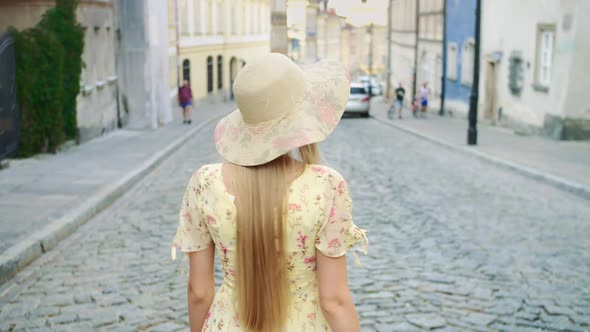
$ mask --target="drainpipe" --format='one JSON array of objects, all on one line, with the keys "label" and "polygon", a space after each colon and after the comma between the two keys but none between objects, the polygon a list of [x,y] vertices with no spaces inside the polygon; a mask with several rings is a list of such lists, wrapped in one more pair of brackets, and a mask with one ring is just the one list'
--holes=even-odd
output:
[{"label": "drainpipe", "polygon": [[447,9],[448,1],[444,0],[443,3],[443,60],[442,64],[443,68],[443,74],[441,78],[442,82],[441,101],[439,113],[440,116],[444,116],[445,112],[445,103],[447,68],[448,54],[447,53]]},{"label": "drainpipe", "polygon": [[469,114],[468,119],[469,121],[467,145],[477,145],[477,123],[479,80],[480,56],[481,15],[481,0],[477,0],[476,5],[476,17],[475,44],[474,67],[472,91],[471,92]]},{"label": "drainpipe", "polygon": [[416,96],[417,88],[418,55],[419,33],[420,33],[419,28],[419,22],[420,18],[419,13],[420,4],[420,0],[416,0],[415,21],[415,37],[414,60],[413,80],[412,93],[412,104]]}]

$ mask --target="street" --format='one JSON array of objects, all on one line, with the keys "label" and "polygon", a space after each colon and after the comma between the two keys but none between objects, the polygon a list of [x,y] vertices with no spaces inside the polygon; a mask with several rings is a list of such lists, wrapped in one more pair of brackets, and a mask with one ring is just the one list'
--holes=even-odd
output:
[{"label": "street", "polygon": [[[584,199],[468,156],[448,150],[369,119],[346,118],[321,147],[325,163],[341,172],[351,188],[356,225],[368,230],[368,256],[359,255],[361,266],[356,266],[350,256],[348,267],[351,287],[364,331],[415,331],[435,329],[439,331],[567,331],[589,331],[590,324],[590,204]],[[186,309],[186,274],[182,273],[182,259],[170,261],[170,244],[176,228],[178,211],[183,191],[193,171],[202,164],[220,161],[213,144],[213,122],[120,199],[0,288],[0,331],[88,331],[92,330],[125,331],[186,331],[188,324]],[[223,277],[218,268],[217,279]]]}]

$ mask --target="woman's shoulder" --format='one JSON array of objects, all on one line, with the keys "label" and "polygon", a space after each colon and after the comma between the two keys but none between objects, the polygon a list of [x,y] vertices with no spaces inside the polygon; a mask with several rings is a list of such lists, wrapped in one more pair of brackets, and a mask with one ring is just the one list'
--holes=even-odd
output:
[{"label": "woman's shoulder", "polygon": [[312,164],[308,166],[311,171],[311,173],[315,175],[316,179],[319,178],[323,179],[326,182],[332,185],[337,185],[344,181],[345,182],[343,175],[338,171],[330,167],[325,165]]},{"label": "woman's shoulder", "polygon": [[198,182],[203,180],[204,179],[208,179],[213,177],[214,176],[218,175],[218,171],[220,173],[222,164],[221,163],[217,163],[215,164],[206,164],[201,166],[194,171],[191,181],[194,182]]}]

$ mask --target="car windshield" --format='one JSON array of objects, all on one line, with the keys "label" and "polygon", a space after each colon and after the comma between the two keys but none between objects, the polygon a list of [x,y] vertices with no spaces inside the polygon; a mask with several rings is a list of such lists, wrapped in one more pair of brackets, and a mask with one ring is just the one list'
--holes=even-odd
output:
[{"label": "car windshield", "polygon": [[351,87],[351,89],[350,93],[353,94],[366,94],[366,92],[365,88],[361,87]]}]

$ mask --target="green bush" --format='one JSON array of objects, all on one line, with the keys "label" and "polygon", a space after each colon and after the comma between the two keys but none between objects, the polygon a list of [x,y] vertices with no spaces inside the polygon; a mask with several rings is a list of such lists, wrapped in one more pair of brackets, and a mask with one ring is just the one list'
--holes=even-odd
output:
[{"label": "green bush", "polygon": [[41,152],[54,152],[59,145],[64,142],[63,117],[60,104],[61,94],[60,84],[63,80],[63,62],[64,54],[59,42],[53,34],[38,28],[33,28],[20,32],[14,32],[16,52],[16,76],[20,113],[21,132],[19,146],[19,156],[25,157]]},{"label": "green bush", "polygon": [[75,16],[76,0],[56,0],[56,7],[48,10],[36,27],[22,31],[11,28],[15,41],[17,95],[20,109],[20,138],[18,156],[27,157],[42,152],[55,152],[58,146],[64,142],[66,138],[77,138],[76,101],[80,88],[81,57],[83,50],[83,29],[76,21]]},{"label": "green bush", "polygon": [[84,35],[84,31],[81,25],[77,22],[75,13],[77,5],[77,1],[73,0],[57,0],[55,7],[47,11],[39,24],[41,28],[53,33],[63,48],[64,54],[64,58],[63,79],[61,85],[62,89],[61,106],[64,122],[64,131],[67,138],[71,139],[78,138],[77,125],[76,98],[80,91],[80,78],[82,66],[82,58]]}]

